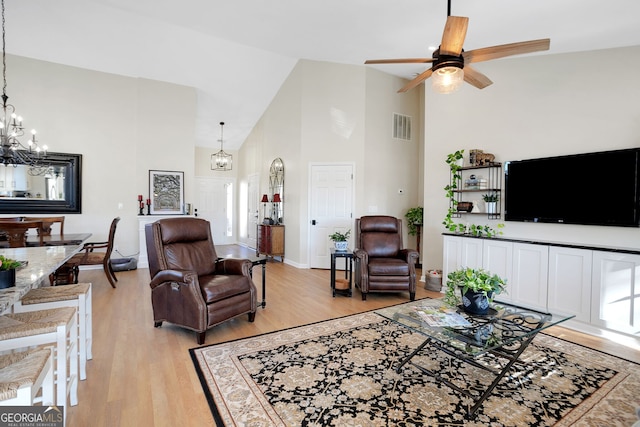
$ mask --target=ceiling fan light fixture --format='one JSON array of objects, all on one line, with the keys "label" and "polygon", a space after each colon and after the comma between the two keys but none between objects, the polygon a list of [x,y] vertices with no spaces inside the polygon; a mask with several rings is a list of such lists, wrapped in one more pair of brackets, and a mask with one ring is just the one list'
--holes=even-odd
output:
[{"label": "ceiling fan light fixture", "polygon": [[455,65],[448,65],[433,70],[432,77],[432,88],[435,93],[446,94],[457,91],[462,85],[464,81],[464,73],[463,69]]}]

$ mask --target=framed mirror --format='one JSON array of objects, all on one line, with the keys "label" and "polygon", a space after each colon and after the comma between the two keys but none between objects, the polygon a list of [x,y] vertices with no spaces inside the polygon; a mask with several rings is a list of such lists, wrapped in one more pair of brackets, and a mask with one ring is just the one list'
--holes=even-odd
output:
[{"label": "framed mirror", "polygon": [[78,154],[56,153],[48,153],[44,166],[32,167],[25,165],[0,165],[0,214],[36,214],[81,213],[81,171],[82,155]]},{"label": "framed mirror", "polygon": [[272,200],[272,208],[271,217],[274,224],[282,224],[283,220],[284,190],[284,165],[281,158],[275,158],[271,164],[269,175],[269,190]]}]

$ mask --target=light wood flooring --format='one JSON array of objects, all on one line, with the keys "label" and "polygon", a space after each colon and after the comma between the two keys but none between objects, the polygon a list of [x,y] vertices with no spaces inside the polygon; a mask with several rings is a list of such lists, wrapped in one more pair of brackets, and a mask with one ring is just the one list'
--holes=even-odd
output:
[{"label": "light wood flooring", "polygon": [[[117,289],[112,289],[102,270],[81,270],[80,281],[93,283],[93,360],[88,361],[87,380],[79,382],[79,405],[68,409],[68,426],[211,426],[215,425],[188,350],[197,346],[195,333],[165,323],[161,328],[154,328],[150,296],[148,268],[116,273],[118,280]],[[267,263],[267,282],[266,309],[259,308],[254,323],[249,323],[245,315],[215,327],[207,332],[205,345],[212,344],[361,312],[408,301],[408,294],[369,294],[367,301],[362,301],[360,292],[355,289],[353,297],[337,296],[333,298],[330,291],[329,270],[298,269],[276,261]],[[552,329],[554,333],[572,341],[640,362],[637,352],[609,341],[557,327]],[[219,257],[229,254],[240,255],[249,250],[239,246],[217,247]],[[442,296],[426,290],[422,281],[417,288],[417,298]],[[254,268],[254,281],[261,301],[261,268]]]}]

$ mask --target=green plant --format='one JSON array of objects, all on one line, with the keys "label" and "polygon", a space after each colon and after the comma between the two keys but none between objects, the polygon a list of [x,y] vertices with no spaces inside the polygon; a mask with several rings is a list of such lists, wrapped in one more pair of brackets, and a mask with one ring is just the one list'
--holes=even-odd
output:
[{"label": "green plant", "polygon": [[449,185],[445,186],[444,189],[446,193],[446,196],[449,200],[449,207],[443,223],[448,230],[452,232],[456,232],[457,225],[453,220],[453,215],[456,214],[457,208],[457,201],[455,196],[458,182],[463,178],[460,171],[461,167],[458,163],[459,160],[463,159],[464,150],[458,150],[455,152],[447,155],[446,162],[450,168],[451,178]]},{"label": "green plant", "polygon": [[482,199],[486,202],[498,202],[499,200],[499,194],[496,192],[492,192],[494,193],[490,193],[484,194],[482,195]]},{"label": "green plant", "polygon": [[503,222],[496,225],[497,230],[487,225],[482,225],[470,224],[468,228],[468,232],[472,235],[478,237],[486,236],[487,237],[494,237],[503,234],[502,229],[504,226]]},{"label": "green plant", "polygon": [[2,255],[0,255],[0,271],[9,270],[18,268],[21,264],[21,262],[8,258]]},{"label": "green plant", "polygon": [[330,240],[337,242],[348,241],[351,231],[352,230],[348,230],[344,233],[337,231],[329,235]]},{"label": "green plant", "polygon": [[407,219],[408,225],[408,235],[417,235],[417,229],[416,225],[423,225],[423,214],[424,212],[423,207],[415,207],[409,209],[405,215]]},{"label": "green plant", "polygon": [[451,272],[447,276],[447,287],[444,299],[445,303],[451,306],[456,306],[460,304],[461,300],[461,295],[470,290],[476,292],[483,293],[491,302],[494,296],[506,291],[506,280],[483,269],[464,268]]}]

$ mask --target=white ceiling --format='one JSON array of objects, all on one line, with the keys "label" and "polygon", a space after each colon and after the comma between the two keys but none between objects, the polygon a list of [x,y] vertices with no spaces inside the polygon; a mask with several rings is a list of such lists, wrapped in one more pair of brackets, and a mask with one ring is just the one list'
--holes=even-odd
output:
[{"label": "white ceiling", "polygon": [[[6,0],[6,51],[10,53],[95,70],[192,86],[198,89],[197,146],[219,148],[219,121],[225,121],[225,149],[239,148],[299,58],[361,65],[367,59],[431,56],[427,47],[439,45],[447,14],[447,0],[179,0]],[[551,38],[550,54],[640,45],[640,0],[452,0],[452,15],[470,17],[464,50],[541,38]],[[409,78],[426,68],[419,65],[387,65],[375,67],[386,72]],[[482,72],[482,63],[475,68]]]}]

